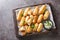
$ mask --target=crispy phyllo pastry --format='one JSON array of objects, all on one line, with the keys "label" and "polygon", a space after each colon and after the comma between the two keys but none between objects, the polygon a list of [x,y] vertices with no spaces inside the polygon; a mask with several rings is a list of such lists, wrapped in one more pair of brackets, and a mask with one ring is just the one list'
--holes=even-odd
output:
[{"label": "crispy phyllo pastry", "polygon": [[43,24],[41,23],[40,23],[37,29],[37,32],[41,32],[43,28]]},{"label": "crispy phyllo pastry", "polygon": [[22,17],[21,22],[20,20],[19,26],[21,26],[25,25],[25,17]]},{"label": "crispy phyllo pastry", "polygon": [[37,5],[33,11],[33,15],[38,15],[39,9],[39,7]]},{"label": "crispy phyllo pastry", "polygon": [[39,15],[39,16],[37,20],[37,24],[38,23],[42,22],[43,18],[43,14]]},{"label": "crispy phyllo pastry", "polygon": [[39,10],[39,14],[43,14],[46,9],[46,5],[42,5],[40,9]]},{"label": "crispy phyllo pastry", "polygon": [[30,8],[26,8],[24,12],[24,15],[22,16],[27,16],[28,14],[28,10],[29,12]]},{"label": "crispy phyllo pastry", "polygon": [[23,15],[23,11],[24,13],[23,9],[20,9],[20,10],[17,15],[17,21],[20,21]]},{"label": "crispy phyllo pastry", "polygon": [[37,21],[37,18],[39,17],[35,16],[34,15],[33,22],[34,23],[38,22]]},{"label": "crispy phyllo pastry", "polygon": [[49,11],[45,11],[44,18],[44,20],[48,19],[49,15]]}]

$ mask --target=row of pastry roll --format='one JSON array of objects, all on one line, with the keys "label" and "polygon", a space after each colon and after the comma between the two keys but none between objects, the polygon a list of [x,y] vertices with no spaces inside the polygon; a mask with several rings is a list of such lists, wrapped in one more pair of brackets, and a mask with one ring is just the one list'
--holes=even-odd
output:
[{"label": "row of pastry roll", "polygon": [[[19,24],[18,25],[22,28],[19,29],[21,31],[21,30],[26,30],[26,32],[23,32],[24,35],[27,32],[28,33],[31,32],[32,29],[31,29],[31,26],[32,24],[35,24],[33,25],[34,27],[33,27],[33,30],[36,30],[37,31],[40,32],[40,30],[42,30],[43,27],[40,26],[44,24],[42,24],[42,21],[44,21],[44,20],[48,19],[49,16],[49,11],[48,10],[46,10],[46,5],[42,5],[41,7],[37,6],[33,10],[31,8],[28,7],[28,8],[25,9],[24,11],[23,9],[20,9],[20,11],[17,13],[17,21],[19,21]],[[26,27],[25,29],[23,28]],[[36,25],[35,27],[34,25]],[[26,29],[28,27],[28,29]],[[26,25],[28,25],[26,26]],[[23,27],[23,26],[25,26]],[[30,30],[31,29],[31,30]]]},{"label": "row of pastry roll", "polygon": [[42,5],[39,10],[39,6],[36,6],[32,12],[31,8],[29,8],[29,7],[24,10],[22,9],[21,8],[17,15],[17,19],[18,21],[21,20],[22,15],[23,16],[32,15],[36,15],[43,14],[46,9],[46,5]]},{"label": "row of pastry roll", "polygon": [[[38,24],[37,22],[35,25],[30,26],[26,25],[19,28],[19,32],[23,33],[22,34],[22,36],[23,36],[30,33],[37,32],[41,32],[43,29],[43,24],[41,23]],[[33,29],[33,27],[34,27],[34,28]]]}]

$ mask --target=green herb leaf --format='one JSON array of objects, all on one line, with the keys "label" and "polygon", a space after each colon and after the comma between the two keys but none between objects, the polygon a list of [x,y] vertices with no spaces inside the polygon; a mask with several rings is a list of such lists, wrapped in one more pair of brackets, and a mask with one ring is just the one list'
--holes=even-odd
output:
[{"label": "green herb leaf", "polygon": [[23,15],[24,14],[19,15],[22,17]]},{"label": "green herb leaf", "polygon": [[23,21],[23,25],[25,22],[26,21]]},{"label": "green herb leaf", "polygon": [[33,24],[32,23],[31,28],[34,28],[36,26]]}]

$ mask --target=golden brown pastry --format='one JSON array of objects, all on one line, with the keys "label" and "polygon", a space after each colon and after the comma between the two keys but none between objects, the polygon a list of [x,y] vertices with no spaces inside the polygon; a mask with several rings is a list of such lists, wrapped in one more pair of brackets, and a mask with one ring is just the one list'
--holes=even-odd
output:
[{"label": "golden brown pastry", "polygon": [[41,23],[40,23],[37,29],[37,32],[41,32],[43,28],[43,24]]},{"label": "golden brown pastry", "polygon": [[28,23],[27,21],[30,19],[30,16],[26,16],[25,22]]},{"label": "golden brown pastry", "polygon": [[49,11],[45,11],[44,18],[44,20],[48,19],[49,15]]},{"label": "golden brown pastry", "polygon": [[34,23],[38,22],[37,21],[37,18],[39,17],[35,16],[34,15],[33,22]]},{"label": "golden brown pastry", "polygon": [[29,25],[32,23],[33,19],[33,15],[30,15],[30,18],[27,22],[28,26]]},{"label": "golden brown pastry", "polygon": [[24,28],[23,26],[19,28],[20,33],[21,32],[24,32],[25,30],[25,26]]},{"label": "golden brown pastry", "polygon": [[22,36],[25,36],[26,34],[26,32],[21,32]]},{"label": "golden brown pastry", "polygon": [[30,18],[27,22],[28,26],[29,25],[32,23],[32,19]]},{"label": "golden brown pastry", "polygon": [[46,5],[42,5],[40,9],[39,10],[39,14],[43,14],[46,9]]},{"label": "golden brown pastry", "polygon": [[22,17],[21,22],[20,20],[19,26],[23,26],[25,23],[25,17]]},{"label": "golden brown pastry", "polygon": [[30,15],[30,19],[32,19],[33,21],[34,16],[32,15]]},{"label": "golden brown pastry", "polygon": [[33,29],[34,32],[36,32],[38,27],[38,23],[36,23],[34,28]]},{"label": "golden brown pastry", "polygon": [[28,10],[29,12],[30,8],[26,8],[24,12],[24,16],[27,16],[28,14]]},{"label": "golden brown pastry", "polygon": [[38,15],[39,9],[39,7],[37,5],[33,11],[33,15]]},{"label": "golden brown pastry", "polygon": [[29,26],[28,25],[27,32],[27,33],[31,33],[32,32],[32,28]]},{"label": "golden brown pastry", "polygon": [[37,22],[38,23],[42,22],[43,18],[43,14],[42,14],[40,15],[39,16]]},{"label": "golden brown pastry", "polygon": [[23,11],[24,13],[23,9],[20,9],[20,10],[17,15],[17,21],[20,21],[23,15]]},{"label": "golden brown pastry", "polygon": [[26,31],[24,27],[20,27],[22,28],[19,28],[19,32],[23,35],[22,36],[26,35]]},{"label": "golden brown pastry", "polygon": [[32,10],[29,10],[28,13],[28,15],[32,15]]}]

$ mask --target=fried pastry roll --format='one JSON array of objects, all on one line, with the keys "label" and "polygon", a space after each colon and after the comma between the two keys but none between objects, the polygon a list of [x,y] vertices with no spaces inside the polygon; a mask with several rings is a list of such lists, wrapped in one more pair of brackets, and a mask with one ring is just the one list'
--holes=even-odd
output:
[{"label": "fried pastry roll", "polygon": [[20,20],[19,26],[21,26],[25,25],[25,17],[22,17],[21,22]]},{"label": "fried pastry roll", "polygon": [[38,22],[37,21],[37,18],[39,17],[35,16],[34,15],[33,22],[34,23]]},{"label": "fried pastry roll", "polygon": [[46,11],[44,15],[44,20],[48,19],[49,15],[49,11]]},{"label": "fried pastry roll", "polygon": [[19,28],[19,32],[23,35],[22,36],[26,35],[26,31],[24,27],[20,27],[22,28]]},{"label": "fried pastry roll", "polygon": [[30,19],[27,21],[28,23],[29,26],[32,22],[33,20],[33,15],[30,15]]},{"label": "fried pastry roll", "polygon": [[32,10],[29,10],[28,13],[28,15],[32,15]]},{"label": "fried pastry roll", "polygon": [[37,15],[39,11],[39,7],[37,5],[33,11],[33,15]]},{"label": "fried pastry roll", "polygon": [[25,22],[28,23],[28,21],[30,18],[30,16],[26,16]]},{"label": "fried pastry roll", "polygon": [[43,28],[43,24],[41,23],[40,23],[37,29],[37,32],[41,32]]},{"label": "fried pastry roll", "polygon": [[35,27],[33,29],[34,32],[36,32],[38,27],[38,23],[35,23]]},{"label": "fried pastry roll", "polygon": [[31,33],[32,32],[32,28],[29,26],[28,25],[27,32],[27,33]]},{"label": "fried pastry roll", "polygon": [[37,22],[38,23],[40,23],[43,19],[43,14],[42,14],[40,15],[39,16]]},{"label": "fried pastry roll", "polygon": [[20,9],[20,10],[17,15],[17,21],[20,21],[23,15],[23,11],[24,13],[23,9]]},{"label": "fried pastry roll", "polygon": [[40,9],[39,10],[39,14],[43,14],[46,9],[46,5],[42,5]]},{"label": "fried pastry roll", "polygon": [[28,14],[28,10],[29,12],[30,8],[26,8],[25,12],[24,10],[24,15],[22,16],[27,16]]}]

